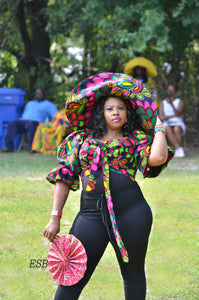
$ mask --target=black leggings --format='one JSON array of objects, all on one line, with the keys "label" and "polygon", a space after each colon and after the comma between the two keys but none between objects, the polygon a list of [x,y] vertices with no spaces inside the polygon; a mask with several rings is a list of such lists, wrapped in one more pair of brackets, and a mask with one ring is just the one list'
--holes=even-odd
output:
[{"label": "black leggings", "polygon": [[[144,265],[150,231],[152,223],[152,215],[151,210],[144,197],[136,181],[127,189],[118,190],[112,194],[112,197],[116,219],[121,237],[128,252],[129,258],[129,262],[125,264],[122,260],[121,255],[116,244],[109,218],[108,212],[106,207],[105,198],[93,192],[83,192],[81,199],[81,209],[76,218],[70,231],[70,233],[76,236],[83,244],[86,250],[88,260],[87,265],[87,269],[83,278],[76,284],[72,286],[65,286],[59,285],[55,295],[55,300],[74,300],[78,298],[82,290],[89,280],[101,258],[110,240],[115,251],[120,268],[124,283],[125,300],[144,300],[146,293],[146,283]],[[99,199],[103,199],[100,204]]]}]

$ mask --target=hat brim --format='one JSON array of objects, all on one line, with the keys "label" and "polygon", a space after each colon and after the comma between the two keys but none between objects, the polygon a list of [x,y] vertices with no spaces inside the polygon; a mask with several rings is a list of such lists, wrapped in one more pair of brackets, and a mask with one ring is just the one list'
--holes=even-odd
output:
[{"label": "hat brim", "polygon": [[153,62],[143,57],[137,57],[129,61],[126,65],[124,69],[124,73],[129,75],[133,75],[134,69],[134,68],[139,66],[142,67],[146,68],[147,77],[152,77],[152,78],[157,76],[157,69]]},{"label": "hat brim", "polygon": [[86,128],[91,119],[94,103],[102,97],[105,96],[119,97],[126,101],[130,101],[133,108],[139,117],[140,123],[143,129],[147,133],[152,134],[155,126],[157,115],[157,107],[155,102],[152,98],[150,92],[145,88],[136,80],[131,76],[125,74],[119,73],[101,73],[87,78],[78,84],[71,92],[66,101],[66,105],[65,107],[68,120],[75,131],[81,129]]}]

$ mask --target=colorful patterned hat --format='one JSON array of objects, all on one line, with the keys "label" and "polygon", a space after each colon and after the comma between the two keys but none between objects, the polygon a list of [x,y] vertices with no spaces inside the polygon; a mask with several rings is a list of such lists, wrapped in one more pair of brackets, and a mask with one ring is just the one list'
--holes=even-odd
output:
[{"label": "colorful patterned hat", "polygon": [[99,99],[103,96],[120,97],[124,100],[130,101],[133,108],[139,117],[140,123],[143,129],[146,133],[153,134],[154,127],[156,122],[157,114],[157,107],[155,101],[151,97],[150,92],[145,88],[136,80],[132,76],[120,73],[99,73],[101,74],[94,75],[87,78],[78,84],[71,92],[66,101],[66,115],[71,125],[75,131],[81,129],[86,128],[88,123],[91,119],[92,112],[94,104]]}]

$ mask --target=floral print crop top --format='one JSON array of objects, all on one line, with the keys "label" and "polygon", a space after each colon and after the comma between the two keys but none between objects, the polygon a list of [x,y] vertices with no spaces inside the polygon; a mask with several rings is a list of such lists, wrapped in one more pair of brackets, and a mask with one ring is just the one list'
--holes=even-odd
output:
[{"label": "floral print crop top", "polygon": [[128,262],[128,254],[119,233],[112,204],[111,193],[109,185],[110,171],[129,176],[129,178],[134,181],[138,168],[142,173],[144,177],[156,177],[166,167],[168,162],[173,156],[173,152],[168,146],[168,159],[166,163],[157,167],[151,167],[147,166],[147,159],[150,154],[151,145],[153,140],[152,136],[148,135],[141,130],[133,130],[131,137],[126,137],[116,140],[111,140],[104,143],[98,142],[93,136],[93,132],[88,129],[84,129],[73,133],[67,137],[63,143],[59,146],[57,155],[60,166],[48,174],[47,179],[50,183],[56,183],[56,180],[61,180],[65,182],[69,188],[74,191],[79,188],[79,176],[83,180],[86,176],[90,176],[86,190],[89,191],[95,190],[95,187],[98,169],[102,167],[105,194],[108,209],[116,241],[121,253],[124,262]]}]

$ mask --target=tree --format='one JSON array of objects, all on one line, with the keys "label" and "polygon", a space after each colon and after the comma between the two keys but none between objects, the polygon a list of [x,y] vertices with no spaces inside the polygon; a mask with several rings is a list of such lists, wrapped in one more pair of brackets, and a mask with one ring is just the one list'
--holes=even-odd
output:
[{"label": "tree", "polygon": [[[198,83],[198,47],[199,33],[197,29],[199,25],[199,4],[197,0],[177,0],[171,1],[161,0],[142,1],[120,0],[35,0],[3,0],[0,9],[2,16],[0,23],[0,43],[1,47],[0,58],[0,73],[5,74],[1,85],[12,84],[34,92],[35,87],[38,83],[51,88],[53,97],[63,106],[63,100],[74,85],[89,74],[106,71],[123,72],[126,62],[137,55],[142,55],[152,60],[158,68],[157,82],[160,99],[164,96],[168,82],[174,82],[178,84],[180,89],[180,95],[185,101],[187,113],[187,122],[192,123],[188,115],[193,112],[193,119],[195,123],[199,112],[199,100],[196,82]],[[68,51],[73,47],[83,50],[82,61]],[[90,65],[87,63],[90,56]],[[192,100],[190,106],[190,96]]]},{"label": "tree", "polygon": [[[33,94],[38,85],[42,88],[46,88],[49,87],[52,81],[49,62],[50,54],[50,40],[48,32],[46,31],[47,19],[43,11],[47,5],[48,0],[19,0],[15,1],[13,0],[7,1],[3,0],[3,8],[2,6],[4,22],[1,27],[1,51],[5,50],[6,51],[16,58],[17,64],[12,72],[15,76],[13,82],[16,85],[30,91],[30,94]],[[3,81],[8,82],[11,70],[8,69],[8,73]],[[44,76],[46,80],[42,80]]]}]

